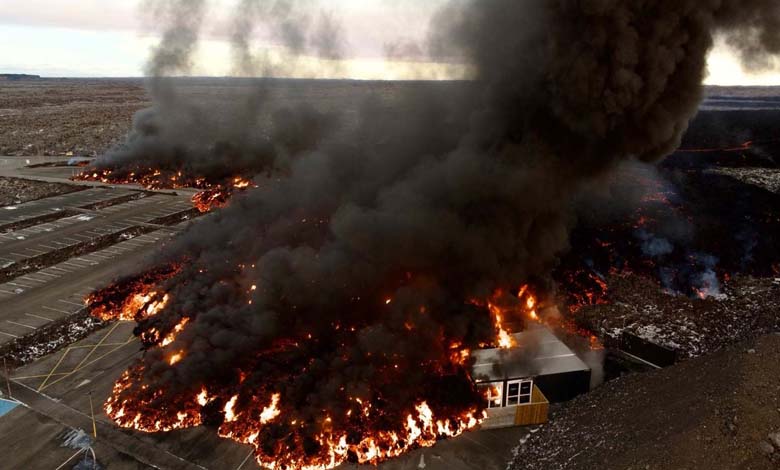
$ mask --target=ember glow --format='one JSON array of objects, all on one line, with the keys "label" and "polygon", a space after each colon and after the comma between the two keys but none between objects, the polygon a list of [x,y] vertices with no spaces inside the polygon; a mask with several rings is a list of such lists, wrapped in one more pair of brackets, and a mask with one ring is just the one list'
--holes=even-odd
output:
[{"label": "ember glow", "polygon": [[184,173],[180,170],[172,171],[166,171],[150,168],[136,168],[131,171],[127,170],[120,171],[111,169],[88,169],[73,178],[74,180],[87,181],[97,181],[109,184],[136,184],[151,190],[193,188],[201,190],[192,197],[193,206],[203,213],[209,212],[226,205],[235,192],[245,190],[254,186],[250,179],[239,176],[234,177],[210,179],[200,176],[191,176]]},{"label": "ember glow", "polygon": [[[508,292],[499,288],[488,301],[472,300],[475,305],[486,305],[492,316],[496,332],[495,346],[504,349],[517,347],[516,340],[510,333],[510,327],[506,324],[523,325],[528,320],[539,322],[540,318],[536,310],[537,304],[537,299],[529,290],[529,285],[523,285],[514,296],[506,293]],[[521,327],[511,328],[516,331],[522,329]]]},{"label": "ember glow", "polygon": [[175,276],[182,267],[178,264],[173,264],[152,270],[136,276],[129,277],[98,291],[89,294],[85,299],[85,303],[93,316],[105,321],[110,320],[135,321],[154,316],[164,309],[169,300],[169,295],[155,290],[155,286],[165,279]]},{"label": "ember glow", "polygon": [[[423,363],[416,365],[431,375],[434,393],[422,391],[407,409],[398,410],[389,407],[383,392],[405,374],[397,364],[409,365],[402,356],[378,358],[379,375],[383,380],[362,391],[362,398],[343,390],[337,394],[344,396],[340,406],[324,408],[315,416],[302,414],[296,402],[302,399],[285,393],[284,382],[298,380],[303,372],[296,372],[295,361],[306,358],[304,350],[317,347],[318,340],[309,334],[304,338],[279,339],[253,363],[245,364],[230,384],[203,384],[194,391],[171,394],[165,389],[144,384],[145,365],[140,361],[122,375],[105,405],[106,413],[120,426],[149,433],[165,432],[204,425],[217,427],[219,435],[254,447],[258,464],[269,469],[329,469],[346,462],[374,464],[416,448],[433,446],[440,439],[456,436],[477,426],[485,417],[483,397],[474,387],[469,374],[470,351],[461,340],[448,343],[438,363]],[[139,321],[138,333],[149,355],[160,355],[171,369],[183,366],[191,355],[178,340],[194,322],[191,317],[183,317],[173,326],[167,328],[148,312],[169,309],[174,293],[165,291],[163,286],[180,271],[181,267],[170,267],[155,273],[121,282],[128,299],[116,297],[117,285],[92,295],[90,304],[94,314],[110,320],[112,307],[115,319],[134,319]],[[493,343],[508,348],[515,343],[503,343],[509,335],[502,318],[514,319],[517,314],[529,315],[537,301],[524,287],[511,303],[514,309],[495,306],[492,302],[505,304],[507,299],[500,291],[487,303],[498,333]],[[357,328],[334,324],[333,335],[344,345],[356,340]],[[437,390],[446,382],[454,385],[456,399],[443,398]],[[381,299],[379,308],[391,308],[391,299]],[[431,313],[421,306],[415,313],[422,318]],[[414,331],[413,319],[406,322],[405,331]],[[258,290],[257,284],[246,289],[250,295]],[[268,369],[273,364],[280,364],[279,370]],[[273,390],[275,382],[282,389]]]}]

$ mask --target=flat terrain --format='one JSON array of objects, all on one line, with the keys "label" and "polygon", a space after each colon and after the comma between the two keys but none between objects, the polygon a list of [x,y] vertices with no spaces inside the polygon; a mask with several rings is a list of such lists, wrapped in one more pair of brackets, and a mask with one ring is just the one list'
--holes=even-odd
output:
[{"label": "flat terrain", "polygon": [[59,79],[45,80],[0,81],[0,155],[97,155],[119,142],[130,128],[133,114],[150,104],[141,80],[80,80]]},{"label": "flat terrain", "polygon": [[[691,150],[670,156],[659,171],[665,179],[684,189],[675,194],[689,205],[682,217],[699,228],[685,256],[702,251],[718,254],[717,274],[729,273],[718,295],[701,301],[665,286],[654,276],[668,259],[653,260],[652,268],[603,275],[609,286],[604,304],[587,306],[578,312],[578,323],[606,339],[628,331],[678,350],[684,362],[664,370],[615,378],[591,394],[554,409],[551,424],[535,429],[510,429],[472,432],[380,465],[385,470],[435,469],[503,470],[517,453],[512,468],[520,469],[778,469],[780,446],[773,448],[768,436],[780,431],[780,337],[772,334],[780,328],[780,244],[774,241],[780,222],[780,198],[777,193],[780,146],[774,134],[780,114],[780,92],[775,89],[712,89],[682,146]],[[61,164],[74,155],[98,155],[120,141],[130,129],[133,112],[150,104],[141,80],[42,80],[0,83],[0,349],[23,343],[20,366],[11,372],[12,394],[26,405],[0,417],[0,450],[9,468],[53,469],[78,451],[62,445],[73,430],[91,431],[90,391],[96,415],[98,439],[92,445],[104,469],[257,469],[248,447],[220,438],[205,428],[153,436],[117,429],[101,410],[116,378],[141,354],[129,322],[86,327],[78,320],[84,294],[131,270],[190,222],[174,218],[189,211],[191,191],[149,193],[136,187],[67,182],[78,168]],[[355,115],[358,102],[369,92],[391,99],[404,84],[284,83],[270,93],[272,102],[311,102],[323,110],[344,107]],[[184,91],[198,100],[220,100],[253,86],[251,81],[190,80]],[[67,325],[73,318],[73,333],[63,343],[45,335],[56,325]],[[573,252],[597,256],[575,236]],[[634,226],[612,236],[635,239]],[[738,151],[730,150],[752,139],[758,143]],[[591,241],[596,237],[587,230],[578,236]]]},{"label": "flat terrain", "polygon": [[0,177],[0,206],[9,206],[14,204],[18,204],[34,200],[68,193],[79,190],[81,188],[71,185],[54,183],[42,184],[40,182],[14,178]]}]

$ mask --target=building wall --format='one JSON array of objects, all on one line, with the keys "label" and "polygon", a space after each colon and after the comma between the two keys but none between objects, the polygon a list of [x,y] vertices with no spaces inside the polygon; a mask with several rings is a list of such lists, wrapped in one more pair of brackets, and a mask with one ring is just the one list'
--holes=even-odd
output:
[{"label": "building wall", "polygon": [[542,424],[548,422],[549,406],[549,402],[537,386],[533,386],[532,399],[531,403],[519,405],[507,406],[499,408],[491,408],[487,409],[487,418],[482,423],[481,427],[484,429],[492,429],[519,426],[525,426]]},{"label": "building wall", "polygon": [[591,371],[576,371],[558,374],[547,375],[535,377],[535,383],[544,394],[550,402],[555,403],[568,401],[582,394],[588,393],[590,390]]}]

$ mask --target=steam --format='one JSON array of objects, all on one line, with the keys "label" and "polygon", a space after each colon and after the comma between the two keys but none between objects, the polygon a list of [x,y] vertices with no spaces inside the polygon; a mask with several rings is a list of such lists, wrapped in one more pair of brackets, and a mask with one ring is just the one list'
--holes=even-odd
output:
[{"label": "steam", "polygon": [[[387,416],[404,416],[418,399],[441,403],[441,364],[451,364],[449,349],[454,343],[474,347],[494,336],[488,312],[469,303],[528,282],[549,289],[549,274],[565,249],[573,219],[571,204],[584,185],[631,157],[651,163],[676,148],[700,101],[707,54],[716,32],[728,35],[750,64],[780,46],[780,9],[774,0],[739,0],[620,1],[482,0],[453,3],[435,19],[430,50],[444,56],[466,59],[476,72],[473,84],[413,85],[389,106],[376,96],[360,104],[357,116],[305,106],[289,109],[270,109],[268,81],[253,80],[249,101],[241,97],[223,111],[199,106],[173,94],[173,82],[161,76],[187,70],[203,11],[201,2],[169,1],[171,25],[150,63],[154,108],[138,114],[128,145],[107,156],[100,165],[123,168],[138,164],[184,170],[205,176],[253,174],[258,188],[236,198],[230,206],[198,223],[159,254],[155,262],[188,260],[179,274],[161,287],[171,296],[165,311],[138,326],[169,331],[185,316],[191,321],[171,346],[148,350],[137,382],[121,393],[127,401],[146,400],[159,409],[202,390],[234,390],[239,396],[235,412],[249,412],[254,394],[280,393],[286,419],[308,424],[293,431],[310,438],[325,429],[319,420],[326,411],[341,428],[348,395],[382,403]],[[328,18],[315,35],[304,34],[288,11],[298,2],[243,2],[232,34],[237,69],[265,71],[249,50],[254,18],[270,24],[291,51],[312,50],[329,58],[340,29]],[[466,374],[456,368],[447,379],[455,397],[446,402],[450,407],[479,400]],[[276,363],[267,356],[289,342],[302,345]],[[258,442],[273,442],[274,427],[263,428]],[[171,351],[187,351],[174,367],[166,359]]]}]

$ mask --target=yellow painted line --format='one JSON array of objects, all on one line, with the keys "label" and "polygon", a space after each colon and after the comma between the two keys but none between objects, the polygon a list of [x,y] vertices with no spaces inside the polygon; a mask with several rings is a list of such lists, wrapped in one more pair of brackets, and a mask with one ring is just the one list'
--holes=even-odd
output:
[{"label": "yellow painted line", "polygon": [[39,378],[43,378],[49,376],[55,376],[66,375],[69,373],[65,372],[62,372],[58,373],[50,374],[36,375],[24,376],[12,377],[12,380],[22,380]]},{"label": "yellow painted line", "polygon": [[105,347],[124,345],[126,343],[121,343],[116,342],[112,343],[104,343],[100,345],[90,344],[92,345],[88,345],[72,346],[68,348],[70,349],[83,349],[92,348],[96,346]]},{"label": "yellow painted line", "polygon": [[93,364],[103,358],[109,355],[127,345],[132,342],[132,338],[123,344],[114,348],[106,353],[94,359],[88,363],[82,366],[71,371],[64,376],[48,384],[45,388],[47,388],[55,384],[73,374]]},{"label": "yellow painted line", "polygon": [[88,353],[82,360],[73,370],[77,370],[94,352],[113,332],[119,325],[119,323],[115,323],[114,325],[106,334]]},{"label": "yellow painted line", "polygon": [[59,366],[70,350],[71,349],[66,349],[60,359],[56,364],[51,370],[45,379],[42,383],[37,390],[38,391],[40,392],[48,381],[51,376]]}]

